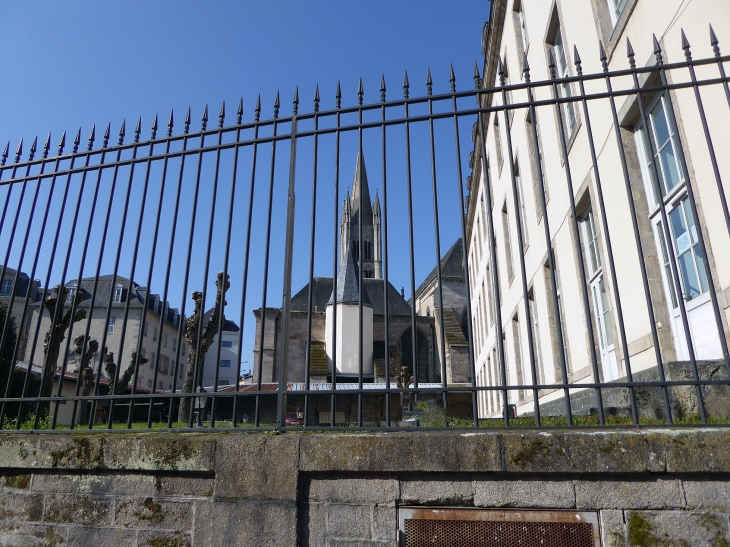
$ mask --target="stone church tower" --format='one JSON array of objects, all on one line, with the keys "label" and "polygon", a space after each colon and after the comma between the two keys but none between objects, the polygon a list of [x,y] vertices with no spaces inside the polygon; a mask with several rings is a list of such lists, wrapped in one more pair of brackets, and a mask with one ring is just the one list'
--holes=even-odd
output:
[{"label": "stone church tower", "polygon": [[[364,159],[362,154],[358,154],[351,196],[348,190],[343,206],[341,219],[340,250],[340,257],[346,256],[348,246],[352,248],[357,261],[362,262],[363,272],[363,278],[369,278],[382,279],[382,248],[381,225],[381,212],[377,190],[374,202],[371,202]],[[359,224],[362,218],[363,253],[362,260],[359,260]],[[362,197],[362,210],[359,209]]]}]

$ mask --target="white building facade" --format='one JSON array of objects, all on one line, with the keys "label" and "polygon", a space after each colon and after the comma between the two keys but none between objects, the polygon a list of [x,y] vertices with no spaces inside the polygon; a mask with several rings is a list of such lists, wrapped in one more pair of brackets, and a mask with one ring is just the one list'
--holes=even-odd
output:
[{"label": "white building facade", "polygon": [[[703,87],[702,99],[716,156],[718,178],[714,172],[693,88],[662,90],[659,69],[639,74],[645,117],[634,93],[614,97],[618,128],[608,98],[588,102],[588,120],[581,100],[489,112],[473,129],[474,149],[468,199],[467,248],[477,379],[479,386],[612,382],[659,368],[666,373],[671,363],[726,361],[730,307],[730,236],[721,204],[730,190],[730,157],[720,152],[730,147],[730,106],[721,85]],[[685,60],[681,32],[683,28],[695,58],[713,57],[708,22],[730,52],[730,2],[711,0],[655,2],[636,0],[493,0],[483,39],[484,62],[482,88],[499,88],[481,98],[483,108],[528,102],[527,88],[501,91],[500,85],[524,84],[524,58],[528,63],[534,101],[580,96],[580,81],[560,82],[553,87],[538,84],[550,78],[551,58],[557,78],[578,76],[574,46],[580,54],[583,75],[603,73],[599,41],[603,46],[608,71],[628,70],[627,37],[632,43],[637,69],[657,65],[652,33],[656,35],[664,64]],[[517,414],[533,413],[536,393],[541,409],[563,400],[566,389],[511,389],[507,400]],[[479,394],[479,417],[501,417],[505,406],[502,390],[486,390]],[[606,92],[605,78],[585,80],[585,94]],[[634,84],[631,74],[610,79],[614,90],[631,90]],[[718,64],[697,67],[698,77],[718,78]],[[665,71],[670,84],[690,79],[685,71]],[[589,136],[589,121],[595,155],[595,166]],[[490,231],[494,234],[493,247],[488,244]]]}]

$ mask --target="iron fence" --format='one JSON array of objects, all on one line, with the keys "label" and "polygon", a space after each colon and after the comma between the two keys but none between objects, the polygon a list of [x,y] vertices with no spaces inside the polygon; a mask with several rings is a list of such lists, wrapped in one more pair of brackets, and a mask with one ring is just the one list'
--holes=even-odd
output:
[{"label": "iron fence", "polygon": [[[3,298],[1,424],[11,429],[211,428],[391,430],[420,425],[468,427],[672,424],[676,421],[722,424],[728,419],[730,371],[723,289],[716,264],[726,260],[730,240],[715,226],[710,250],[708,213],[698,212],[697,182],[690,177],[688,133],[675,137],[677,169],[685,176],[687,239],[707,287],[706,293],[719,354],[708,363],[697,356],[679,245],[664,199],[662,152],[650,137],[647,170],[658,199],[657,236],[671,252],[660,268],[676,292],[676,338],[683,339],[687,358],[669,364],[657,309],[658,290],[645,259],[647,241],[635,200],[632,150],[627,152],[622,107],[634,105],[636,125],[654,128],[650,102],[661,96],[670,133],[678,133],[677,97],[690,92],[695,108],[681,107],[682,122],[698,121],[703,132],[690,144],[704,153],[692,155],[695,173],[702,162],[709,162],[725,227],[730,232],[725,187],[703,101],[709,89],[721,89],[730,107],[730,89],[717,39],[712,33],[713,57],[695,60],[683,35],[684,62],[664,63],[659,43],[654,39],[655,64],[639,68],[628,43],[628,68],[611,71],[601,45],[602,71],[584,75],[578,51],[574,50],[575,76],[559,78],[551,51],[548,56],[549,80],[532,82],[526,56],[521,83],[508,85],[500,62],[498,87],[486,86],[475,64],[474,89],[458,90],[452,68],[447,92],[434,93],[430,70],[424,96],[412,97],[407,73],[401,98],[387,99],[385,80],[380,81],[380,101],[365,105],[361,80],[355,106],[343,106],[339,83],[333,109],[321,109],[318,87],[311,112],[301,114],[296,90],[290,115],[281,116],[278,93],[270,120],[262,120],[260,99],[249,122],[239,102],[234,125],[226,125],[225,102],[212,129],[206,105],[199,131],[191,131],[191,111],[187,111],[182,134],[175,134],[171,111],[164,136],[159,136],[157,115],[145,142],[140,118],[129,143],[123,123],[115,145],[108,125],[99,148],[94,127],[83,151],[79,129],[69,150],[64,132],[53,157],[49,134],[39,155],[35,140],[24,162],[22,140],[10,165],[6,145],[0,169]],[[511,383],[516,364],[499,332],[509,324],[504,266],[499,251],[488,149],[489,124],[503,124],[508,169],[507,190],[516,228],[519,294],[514,303],[529,341],[515,351],[527,353],[528,374]],[[527,245],[512,130],[515,112],[528,113],[537,207],[543,234],[547,276],[545,302],[553,308],[552,352],[538,348],[526,254]],[[587,162],[595,194],[604,260],[608,266],[608,315],[618,331],[619,377],[606,379],[594,298],[571,166]],[[553,226],[567,214],[578,273],[579,310],[565,309],[558,284]],[[472,279],[482,263],[473,261],[479,189],[483,197],[490,311],[498,328],[476,315]],[[571,377],[564,314],[583,313],[589,374],[577,383]],[[631,314],[646,314],[648,365],[632,367],[637,358],[619,281],[641,288],[644,301],[630,303]],[[600,130],[614,139],[620,168],[614,172],[599,160],[589,114],[602,103],[612,117]],[[537,111],[555,119],[559,168],[546,172]],[[631,225],[624,234],[604,196],[623,192]],[[343,199],[340,162],[357,156],[353,195]],[[371,203],[363,152],[379,160],[378,197]],[[566,210],[549,207],[546,180],[559,179],[566,190]],[[639,276],[628,277],[617,269],[615,242],[620,241],[622,260],[635,255]],[[445,272],[444,238],[458,239],[454,250],[462,273]],[[433,313],[419,309],[423,278],[431,284]],[[541,381],[546,355],[557,362],[554,382]],[[463,298],[462,310],[449,308],[445,288]],[[647,419],[642,404],[659,396],[654,419]],[[627,401],[620,411],[603,400],[608,392]],[[222,385],[221,376],[229,366],[236,371],[232,384]],[[473,154],[462,152],[462,140],[472,132]],[[250,376],[241,367],[253,349],[254,365]],[[495,361],[480,358],[477,336]],[[409,284],[408,298],[393,287],[393,281]],[[712,116],[727,116],[714,96]],[[583,126],[570,134],[577,108]],[[588,409],[574,409],[583,396],[590,396]],[[356,361],[345,375],[344,352]],[[312,199],[309,206],[296,203],[296,194]],[[670,365],[685,371],[667,378]],[[676,401],[689,398],[692,413]],[[304,289],[293,295],[293,284],[302,282]],[[338,294],[350,289],[350,301]],[[229,346],[233,359],[222,359]]]}]

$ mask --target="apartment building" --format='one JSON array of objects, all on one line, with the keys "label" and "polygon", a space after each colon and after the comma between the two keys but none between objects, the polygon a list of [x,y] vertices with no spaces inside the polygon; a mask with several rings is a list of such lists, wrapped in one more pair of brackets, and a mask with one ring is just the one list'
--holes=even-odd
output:
[{"label": "apartment building", "polygon": [[[141,335],[141,356],[149,359],[146,364],[140,365],[138,378],[132,380],[137,386],[160,391],[172,390],[176,367],[178,376],[176,386],[180,387],[186,370],[188,347],[183,337],[184,319],[177,310],[162,302],[158,294],[147,294],[147,289],[121,276],[103,275],[98,278],[93,306],[90,301],[94,290],[95,278],[86,278],[66,283],[67,293],[64,306],[70,306],[77,291],[82,291],[82,299],[77,309],[86,310],[86,318],[74,324],[71,333],[67,332],[65,337],[71,339],[68,353],[64,354],[66,340],[62,345],[58,366],[66,359],[69,372],[78,372],[79,356],[74,352],[73,339],[85,333],[89,321],[89,337],[106,346],[115,356],[115,362],[121,374],[128,366],[133,351],[137,351]],[[30,305],[32,312],[25,360],[35,365],[42,365],[44,336],[49,330],[50,322],[48,311],[41,301]],[[101,358],[101,349],[95,357],[93,368],[98,371]],[[108,379],[103,365],[101,371],[103,378]],[[38,318],[42,312],[40,324]]]},{"label": "apartment building", "polygon": [[[696,59],[714,57],[708,25],[730,52],[730,3],[710,0],[653,2],[645,0],[492,0],[490,18],[483,35],[482,89],[497,88],[481,97],[483,108],[496,107],[473,126],[472,172],[469,179],[467,252],[477,377],[479,386],[570,384],[619,381],[633,375],[661,373],[670,376],[670,368],[727,361],[728,322],[730,318],[730,231],[722,207],[730,190],[730,157],[718,152],[715,171],[693,88],[663,90],[652,33],[656,38],[664,64],[685,60],[682,29]],[[554,74],[558,79],[603,73],[601,44],[606,71],[628,70],[627,37],[637,68],[656,67],[638,74],[637,83],[644,91],[641,105],[633,92],[614,96],[615,120],[610,98],[588,101],[588,119],[580,99],[582,83],[586,94],[607,92],[605,78],[540,85]],[[730,108],[722,84],[700,90],[714,151],[727,150],[730,143]],[[535,394],[541,408],[550,413],[566,394],[563,389],[511,389],[507,401],[519,415],[536,411]],[[479,394],[480,417],[500,416],[506,406],[501,390],[486,390]],[[615,92],[633,89],[632,74],[610,79]],[[663,72],[669,83],[689,80],[687,69]],[[718,78],[717,63],[696,68],[701,77]],[[528,107],[525,68],[529,70],[531,100],[544,102]],[[505,110],[506,103],[524,106]],[[556,97],[564,102],[546,103]]]}]

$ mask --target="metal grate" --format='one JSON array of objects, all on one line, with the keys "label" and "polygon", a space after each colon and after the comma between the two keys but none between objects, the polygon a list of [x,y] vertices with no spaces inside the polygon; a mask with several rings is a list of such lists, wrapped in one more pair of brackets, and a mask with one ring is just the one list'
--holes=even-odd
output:
[{"label": "metal grate", "polygon": [[581,513],[557,511],[484,511],[469,509],[406,509],[401,518],[401,547],[486,547],[490,546],[509,547],[600,547],[596,515]]}]

